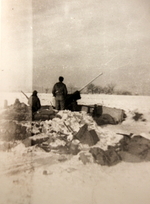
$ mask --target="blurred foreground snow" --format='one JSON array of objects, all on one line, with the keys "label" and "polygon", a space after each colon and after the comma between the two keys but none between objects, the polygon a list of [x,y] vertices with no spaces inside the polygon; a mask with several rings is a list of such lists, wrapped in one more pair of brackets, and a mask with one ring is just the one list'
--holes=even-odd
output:
[{"label": "blurred foreground snow", "polygon": [[[107,204],[142,204],[140,203],[149,204],[150,198],[150,162],[134,163],[128,163],[122,162],[112,167],[101,166],[91,162],[85,165],[83,164],[78,155],[74,156],[70,155],[60,155],[54,152],[46,153],[44,150],[33,147],[26,148],[22,143],[18,143],[15,148],[8,152],[0,152],[0,176],[1,180],[0,185],[0,204],[42,204],[40,203],[49,204],[100,204],[98,203]],[[140,134],[150,139],[150,96],[130,96],[96,95],[81,95],[82,99],[77,102],[84,104],[102,104],[111,107],[121,108],[125,110],[127,114],[127,119],[122,124],[116,125],[108,125],[103,127],[99,127],[102,139],[107,139],[111,145],[111,138],[113,142],[115,133],[127,133]],[[15,98],[19,98],[21,102],[26,102],[26,98],[20,93],[16,94],[14,93],[9,96],[7,94],[2,96],[0,107],[3,107],[3,102],[6,98],[10,104],[14,103]],[[39,94],[43,106],[49,104],[52,100],[51,94]],[[146,121],[134,121],[132,118],[135,111],[142,113]]]}]

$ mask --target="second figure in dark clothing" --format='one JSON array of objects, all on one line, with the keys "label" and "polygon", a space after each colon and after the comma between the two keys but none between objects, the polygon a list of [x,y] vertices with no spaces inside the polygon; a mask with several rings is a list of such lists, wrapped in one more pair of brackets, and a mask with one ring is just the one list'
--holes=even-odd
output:
[{"label": "second figure in dark clothing", "polygon": [[29,106],[30,105],[32,113],[32,120],[34,120],[34,116],[37,111],[41,108],[41,105],[40,100],[37,95],[38,92],[36,90],[34,91],[33,92],[28,101]]},{"label": "second figure in dark clothing", "polygon": [[57,82],[54,86],[52,90],[52,93],[55,98],[55,104],[56,110],[64,110],[65,108],[65,101],[67,94],[67,88],[65,84],[63,82],[64,79],[61,75],[59,78],[59,82]]}]

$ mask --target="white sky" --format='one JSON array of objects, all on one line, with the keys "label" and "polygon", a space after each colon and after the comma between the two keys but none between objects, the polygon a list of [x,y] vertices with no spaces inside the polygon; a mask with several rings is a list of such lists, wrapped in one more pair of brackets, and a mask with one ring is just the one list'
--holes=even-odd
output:
[{"label": "white sky", "polygon": [[59,75],[65,76],[65,82],[68,86],[72,84],[74,86],[81,87],[101,72],[104,72],[103,76],[94,82],[101,85],[111,83],[115,83],[119,88],[123,88],[143,93],[150,93],[148,89],[150,85],[150,74],[149,70],[150,58],[150,54],[149,50],[150,44],[150,0],[124,0],[120,1],[116,0],[76,0],[72,1],[66,0],[33,0],[31,5],[31,0],[16,0],[12,1],[8,0],[2,0],[2,24],[1,28],[2,50],[1,82],[2,82],[1,88],[9,87],[11,89],[16,87],[25,89],[31,87],[32,83],[37,86],[50,87],[57,81]]}]

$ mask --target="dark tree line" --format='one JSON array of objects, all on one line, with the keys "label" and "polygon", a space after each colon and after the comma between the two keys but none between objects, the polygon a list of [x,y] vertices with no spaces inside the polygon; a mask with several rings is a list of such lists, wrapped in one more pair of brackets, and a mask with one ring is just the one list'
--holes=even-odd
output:
[{"label": "dark tree line", "polygon": [[[88,85],[86,89],[85,91],[84,89],[84,93],[89,94],[108,94],[112,95],[110,94],[125,95],[132,95],[132,93],[128,91],[124,90],[115,90],[116,85],[113,83],[111,83],[103,87],[101,86],[96,85],[92,83]],[[72,93],[76,91],[77,89],[72,85],[73,86],[69,86],[68,89],[68,93]],[[51,90],[49,88],[45,88],[45,93],[47,93]]]},{"label": "dark tree line", "polygon": [[103,87],[101,86],[97,86],[91,83],[91,85],[90,83],[87,87],[87,93],[96,94],[110,94],[125,95],[132,95],[132,93],[128,91],[120,90],[115,90],[115,86],[116,86],[115,84],[111,83]]}]

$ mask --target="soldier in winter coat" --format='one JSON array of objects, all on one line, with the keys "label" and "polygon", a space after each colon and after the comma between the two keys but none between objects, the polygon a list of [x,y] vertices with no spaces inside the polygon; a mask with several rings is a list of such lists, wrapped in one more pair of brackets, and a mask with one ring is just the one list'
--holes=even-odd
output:
[{"label": "soldier in winter coat", "polygon": [[56,110],[64,110],[65,108],[65,101],[67,94],[67,88],[65,84],[63,82],[64,79],[61,75],[59,78],[59,82],[57,82],[54,86],[52,90],[52,93],[55,98],[55,104]]},{"label": "soldier in winter coat", "polygon": [[40,100],[37,95],[38,92],[35,90],[34,90],[28,101],[29,106],[30,105],[32,112],[32,118],[34,121],[34,116],[37,111],[41,108],[41,105]]}]

